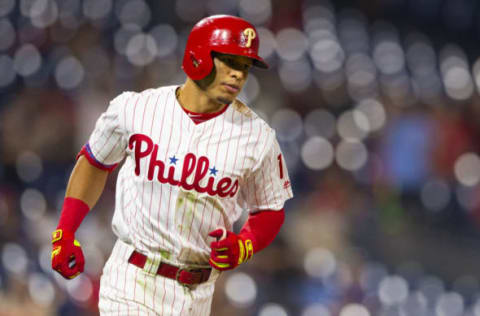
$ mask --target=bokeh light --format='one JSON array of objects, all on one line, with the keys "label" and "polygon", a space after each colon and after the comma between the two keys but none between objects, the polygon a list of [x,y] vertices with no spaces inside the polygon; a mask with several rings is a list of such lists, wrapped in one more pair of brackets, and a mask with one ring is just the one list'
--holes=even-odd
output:
[{"label": "bokeh light", "polygon": [[157,46],[155,40],[151,35],[142,33],[138,33],[131,38],[128,42],[126,49],[126,54],[129,61],[133,64],[137,66],[143,66],[147,65],[153,61],[157,55]]},{"label": "bokeh light", "polygon": [[310,66],[306,59],[298,59],[300,60],[282,62],[279,68],[279,76],[283,85],[286,90],[290,92],[297,93],[305,91],[309,86],[312,80],[312,74]]},{"label": "bokeh light", "polygon": [[274,303],[268,303],[261,307],[261,308],[258,315],[261,316],[288,316],[288,314],[284,307],[278,304]]},{"label": "bokeh light", "polygon": [[155,40],[156,44],[157,56],[163,58],[168,56],[174,53],[177,47],[178,42],[178,38],[177,34],[175,30],[171,25],[167,24],[159,24],[152,28],[149,33]]},{"label": "bokeh light", "polygon": [[380,282],[378,291],[378,295],[382,303],[386,305],[392,305],[399,304],[403,302],[407,299],[409,293],[408,284],[405,279],[399,276],[387,276]]},{"label": "bokeh light", "polygon": [[358,10],[350,8],[346,8],[340,13],[339,30],[339,36],[341,40],[343,46],[346,52],[351,53],[357,52],[364,53],[368,52],[370,48],[370,43],[369,34],[367,30],[366,19],[363,13]]},{"label": "bokeh light", "polygon": [[428,310],[428,304],[427,300],[424,295],[420,292],[417,291],[410,294],[403,304],[400,307],[401,312],[405,315],[416,315],[420,316],[424,315],[426,316],[426,314]]},{"label": "bokeh light", "polygon": [[245,308],[251,306],[254,302],[256,298],[257,294],[257,287],[254,280],[250,276],[246,274],[241,272],[237,272],[228,277],[228,280],[226,281],[225,290],[227,297],[232,304],[239,307]]},{"label": "bokeh light", "polygon": [[354,100],[359,101],[368,98],[375,98],[378,94],[376,67],[369,55],[361,53],[357,53],[349,56],[347,59],[345,66],[345,71],[347,76],[348,90],[349,96]]},{"label": "bokeh light", "polygon": [[459,294],[467,300],[472,298],[476,296],[480,288],[479,282],[476,276],[472,275],[462,275],[454,280],[452,288],[453,291]]},{"label": "bokeh light", "polygon": [[[133,37],[138,34],[141,33],[141,29],[138,25],[132,24],[127,24],[117,30],[114,36],[114,45],[115,49],[118,53],[122,55],[126,55],[127,49],[128,44]],[[155,27],[154,29],[151,31],[155,31]]]},{"label": "bokeh light", "polygon": [[56,22],[58,15],[58,8],[57,3],[53,0],[34,0],[30,6],[28,16],[30,17],[32,25],[39,28],[44,28],[49,26]]},{"label": "bokeh light", "polygon": [[312,60],[315,68],[320,71],[325,72],[332,72],[338,70],[343,64],[345,57],[345,55],[342,48],[335,37],[334,37],[328,33],[325,35],[322,34],[316,35],[321,38],[315,40],[317,41],[311,45],[309,53]]},{"label": "bokeh light", "polygon": [[387,118],[385,109],[383,105],[378,101],[374,99],[366,99],[361,101],[360,101],[356,107],[356,111],[357,110],[365,115],[368,120],[368,124],[362,123],[362,116],[357,113],[354,117],[357,124],[362,129],[369,131],[377,131],[381,129],[385,125]]},{"label": "bokeh light", "polygon": [[327,307],[321,304],[320,304],[316,303],[318,304],[313,304],[306,307],[303,311],[301,316],[330,316],[332,315]]},{"label": "bokeh light", "polygon": [[333,147],[327,139],[317,136],[315,136],[308,139],[303,145],[301,150],[301,154],[302,160],[307,167],[313,170],[319,170],[324,169],[328,167],[332,164],[334,157],[334,151]]},{"label": "bokeh light", "polygon": [[373,58],[377,67],[383,74],[390,75],[395,74],[401,71],[404,67],[405,63],[404,58],[403,51],[399,43],[395,41],[390,40],[386,40],[378,43],[375,47],[373,53]]},{"label": "bokeh light", "polygon": [[311,136],[320,136],[324,138],[329,139],[335,135],[336,129],[336,119],[334,115],[330,112],[326,110],[322,109],[316,109],[307,114],[304,120],[304,127],[306,135]]},{"label": "bokeh light", "polygon": [[22,275],[26,272],[28,264],[28,260],[26,250],[17,243],[8,242],[3,245],[1,252],[2,260],[3,267],[9,272],[18,275]]},{"label": "bokeh light", "polygon": [[41,175],[43,171],[43,165],[41,157],[35,153],[30,151],[26,151],[21,153],[18,157],[16,161],[16,170],[19,178],[23,181],[27,183],[31,183],[38,179]]},{"label": "bokeh light", "polygon": [[180,19],[186,22],[196,22],[200,20],[200,19],[204,17],[204,13],[206,9],[203,1],[187,0],[179,0],[175,2],[175,9],[176,13]]},{"label": "bokeh light", "polygon": [[98,20],[107,17],[111,12],[113,7],[113,3],[112,0],[86,0],[84,1],[83,2],[83,14],[87,17],[92,20]]},{"label": "bokeh light", "polygon": [[357,170],[361,168],[366,164],[368,157],[368,152],[364,144],[360,142],[352,140],[342,140],[338,145],[336,149],[336,161],[341,168],[352,171]]},{"label": "bokeh light", "polygon": [[440,67],[443,77],[443,82],[448,96],[455,100],[464,100],[470,98],[474,90],[472,79],[468,67],[468,63],[464,52],[458,46],[452,45],[447,45],[440,53]]},{"label": "bokeh light", "polygon": [[26,189],[22,194],[20,201],[21,210],[23,215],[28,219],[32,221],[37,221],[45,214],[47,205],[46,206],[46,201],[44,195],[39,191],[35,189]]},{"label": "bokeh light", "polygon": [[275,35],[272,32],[272,31],[266,28],[262,27],[258,27],[257,30],[258,36],[260,40],[259,52],[259,56],[262,56],[263,58],[268,60],[269,58],[273,57],[274,53],[276,52],[277,46]]},{"label": "bokeh light", "polygon": [[438,299],[435,305],[435,310],[438,316],[459,316],[463,315],[464,309],[464,301],[462,297],[457,293],[453,292],[449,292],[441,295]]},{"label": "bokeh light", "polygon": [[426,297],[429,304],[434,304],[437,300],[445,291],[445,286],[443,281],[436,277],[432,276],[427,276],[423,278],[419,281],[418,290]]},{"label": "bokeh light", "polygon": [[421,198],[422,202],[426,209],[436,212],[441,210],[445,208],[448,204],[450,200],[450,190],[448,185],[446,181],[438,179],[434,179],[427,182],[423,187],[421,191]]},{"label": "bokeh light", "polygon": [[55,298],[55,290],[51,281],[41,273],[35,273],[30,275],[28,279],[28,287],[29,293],[35,303],[41,306],[51,306]]},{"label": "bokeh light", "polygon": [[337,127],[338,134],[345,140],[361,140],[365,138],[370,130],[370,125],[368,117],[362,111],[356,110],[346,111],[338,118]]},{"label": "bokeh light", "polygon": [[50,243],[42,245],[39,249],[37,260],[39,264],[41,269],[44,273],[49,274],[55,273],[51,268],[51,257],[52,247]]},{"label": "bokeh light", "polygon": [[5,0],[1,2],[0,3],[0,16],[5,16],[7,15],[14,9],[16,0]]},{"label": "bokeh light", "polygon": [[61,60],[57,65],[55,71],[55,78],[58,85],[60,87],[67,90],[73,89],[79,86],[83,80],[85,73],[83,65],[79,61],[78,59],[72,56],[67,56]]},{"label": "bokeh light", "polygon": [[272,14],[272,9],[271,0],[240,0],[238,4],[239,13],[241,17],[247,20],[256,25],[260,25],[266,23],[270,18]]},{"label": "bokeh light", "polygon": [[118,20],[120,21],[122,25],[128,25],[130,24],[137,25],[143,28],[150,22],[151,16],[151,12],[149,7],[144,0],[132,0],[124,2],[123,1],[123,5],[117,6],[118,10],[116,12]]},{"label": "bokeh light", "polygon": [[368,262],[364,268],[361,272],[360,279],[360,284],[363,289],[368,293],[372,294],[377,292],[378,287],[380,283],[388,274],[386,267],[379,263]]},{"label": "bokeh light", "polygon": [[83,246],[84,255],[89,264],[85,268],[88,274],[93,275],[100,275],[102,272],[103,266],[105,265],[105,261],[104,256],[101,249],[98,246],[94,244],[88,244]]},{"label": "bokeh light", "polygon": [[462,207],[465,211],[470,212],[474,211],[477,205],[480,205],[480,196],[477,194],[478,190],[478,186],[466,186],[459,184],[456,189],[455,192],[456,198],[458,202]]},{"label": "bokeh light", "polygon": [[0,51],[9,49],[13,44],[15,41],[16,33],[14,28],[11,22],[7,19],[0,19],[0,34],[2,34],[2,41],[0,41]]},{"label": "bokeh light", "polygon": [[220,14],[229,14],[234,15],[236,12],[237,7],[238,3],[238,0],[208,0],[206,6],[209,15]]},{"label": "bokeh light", "polygon": [[462,184],[466,186],[472,186],[478,184],[480,180],[480,157],[475,153],[466,153],[457,158],[455,163],[454,168],[455,175],[458,181]]},{"label": "bokeh light", "polygon": [[295,61],[300,59],[305,53],[308,47],[308,41],[304,34],[300,30],[293,28],[286,28],[279,31],[276,36],[277,49],[277,53],[280,57],[286,61]]},{"label": "bokeh light", "polygon": [[4,87],[10,85],[14,81],[16,77],[16,73],[14,67],[13,61],[11,57],[7,55],[0,55],[0,73],[2,73],[2,76],[0,76],[0,87]]},{"label": "bokeh light", "polygon": [[303,129],[303,124],[302,119],[299,114],[295,111],[291,109],[280,109],[274,113],[271,119],[271,126],[276,130],[277,136],[280,141],[293,141],[298,138],[301,134]]},{"label": "bokeh light", "polygon": [[30,44],[25,44],[16,51],[14,58],[14,67],[17,73],[22,76],[28,76],[34,73],[40,68],[42,61],[41,55],[36,47]]},{"label": "bokeh light", "polygon": [[80,304],[86,303],[91,297],[93,293],[93,286],[91,281],[89,277],[84,274],[81,274],[73,280],[69,280],[66,284],[66,286],[68,293],[74,301]]},{"label": "bokeh light", "polygon": [[311,248],[306,254],[304,260],[304,267],[307,274],[313,277],[323,278],[327,278],[332,275],[335,271],[337,267],[337,261],[335,257],[331,251],[327,249],[323,248]]},{"label": "bokeh light", "polygon": [[341,310],[339,316],[369,316],[371,315],[367,308],[364,306],[360,304],[346,304]]}]

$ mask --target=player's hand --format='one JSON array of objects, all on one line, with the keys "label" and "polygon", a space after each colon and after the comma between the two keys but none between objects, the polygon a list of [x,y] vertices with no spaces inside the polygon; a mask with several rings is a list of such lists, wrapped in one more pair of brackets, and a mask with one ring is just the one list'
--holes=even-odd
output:
[{"label": "player's hand", "polygon": [[84,256],[79,242],[74,237],[73,233],[61,229],[57,229],[52,234],[52,242],[53,246],[51,258],[52,268],[59,273],[66,279],[72,279],[74,278],[84,271]]},{"label": "player's hand", "polygon": [[217,238],[217,241],[215,241],[210,244],[211,248],[209,263],[215,269],[222,271],[233,269],[240,264],[245,262],[251,258],[253,254],[253,247],[251,239],[245,239],[241,236],[224,229],[218,229],[209,233],[209,236]]}]

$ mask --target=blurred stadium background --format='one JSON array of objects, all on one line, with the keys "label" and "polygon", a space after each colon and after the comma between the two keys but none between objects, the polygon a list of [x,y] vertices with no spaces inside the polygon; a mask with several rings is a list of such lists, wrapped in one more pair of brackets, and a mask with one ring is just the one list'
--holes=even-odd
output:
[{"label": "blurred stadium background", "polygon": [[112,176],[98,205],[81,226],[78,237],[86,254],[86,273],[69,283],[50,271],[50,234],[56,225],[66,184],[74,159],[109,100],[124,90],[138,91],[150,87],[182,83],[185,77],[180,67],[186,37],[194,23],[206,15],[224,13],[238,15],[255,23],[261,36],[261,54],[273,66],[270,71],[252,71],[242,97],[275,128],[288,164],[296,198],[286,204],[287,220],[275,244],[256,256],[254,262],[223,275],[216,289],[212,315],[307,316],[480,316],[480,159],[479,155],[480,117],[479,3],[473,0],[290,1],[284,0],[150,0],[0,0],[0,315],[96,315],[100,271],[115,241],[110,227],[116,176]]}]

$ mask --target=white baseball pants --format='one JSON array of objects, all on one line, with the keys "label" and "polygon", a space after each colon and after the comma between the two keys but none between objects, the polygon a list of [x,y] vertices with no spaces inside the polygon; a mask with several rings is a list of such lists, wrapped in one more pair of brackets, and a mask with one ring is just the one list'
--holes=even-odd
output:
[{"label": "white baseball pants", "polygon": [[215,281],[220,273],[214,269],[211,274],[210,279],[206,282],[195,286],[190,289],[171,279],[155,274],[161,261],[160,255],[148,259],[143,269],[127,262],[134,248],[118,239],[105,266],[101,277],[99,301],[99,308],[101,316],[112,315],[137,315],[146,316],[150,315],[173,316],[208,316],[210,313]]}]

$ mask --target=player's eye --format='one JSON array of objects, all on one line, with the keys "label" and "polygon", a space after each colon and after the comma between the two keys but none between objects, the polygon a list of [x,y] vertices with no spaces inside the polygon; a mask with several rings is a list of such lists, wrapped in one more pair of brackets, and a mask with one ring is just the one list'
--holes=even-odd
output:
[{"label": "player's eye", "polygon": [[249,63],[245,63],[234,58],[229,56],[221,56],[219,59],[224,63],[231,68],[242,71],[248,71],[251,67],[252,65]]}]

